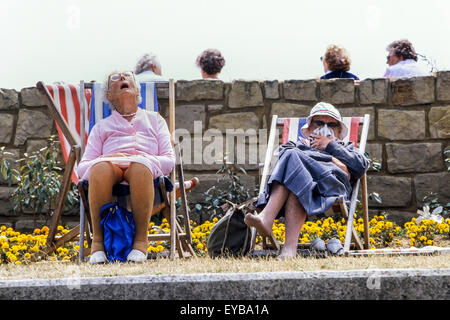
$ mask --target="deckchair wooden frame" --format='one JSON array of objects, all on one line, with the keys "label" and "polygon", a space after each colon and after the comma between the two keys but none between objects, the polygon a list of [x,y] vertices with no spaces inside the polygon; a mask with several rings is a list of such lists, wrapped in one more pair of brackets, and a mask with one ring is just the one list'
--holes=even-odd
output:
[{"label": "deckchair wooden frame", "polygon": [[[342,213],[347,220],[347,227],[344,244],[344,251],[346,255],[350,252],[351,240],[354,240],[354,245],[358,250],[369,249],[369,226],[368,205],[367,182],[366,173],[354,185],[350,200],[350,205],[348,209],[343,198],[339,198],[333,206],[333,211]],[[260,187],[259,194],[263,193],[267,183],[271,166],[276,139],[278,135],[278,131],[277,126],[283,124],[285,119],[273,114],[263,169],[260,175]],[[363,220],[364,226],[364,243],[360,240],[353,225],[354,215],[356,209],[356,205],[360,182],[362,187]],[[358,149],[364,154],[367,141],[370,119],[370,115],[366,114],[359,119],[359,125],[362,125],[362,131],[360,136]],[[272,233],[268,238],[272,249],[279,250],[280,246]],[[263,249],[267,249],[270,247],[267,242],[266,237],[262,237],[262,241]],[[252,245],[254,249],[256,233],[253,233]],[[308,247],[308,244],[300,247]]]},{"label": "deckchair wooden frame", "polygon": [[[156,82],[156,88],[169,88],[169,129],[176,156],[176,164],[170,175],[170,179],[173,181],[174,185],[173,191],[169,193],[168,198],[165,188],[164,183],[160,183],[165,204],[169,211],[170,234],[148,235],[149,241],[169,240],[171,245],[169,258],[173,259],[177,257],[187,257],[196,255],[191,245],[192,241],[190,226],[189,211],[187,204],[181,153],[179,144],[175,142],[175,83],[172,78],[167,82]],[[52,117],[58,125],[71,147],[66,164],[61,186],[61,189],[56,202],[56,207],[51,219],[46,246],[38,255],[49,254],[68,241],[72,241],[79,235],[80,244],[79,261],[84,261],[85,256],[90,253],[90,248],[84,251],[84,237],[85,231],[89,246],[90,246],[90,229],[91,221],[88,202],[82,189],[78,186],[81,198],[80,205],[80,224],[70,230],[69,232],[57,239],[55,238],[58,224],[60,220],[63,210],[65,201],[71,181],[71,177],[75,164],[81,160],[82,154],[84,147],[77,144],[74,135],[64,119],[59,112],[52,97],[43,82],[39,81],[36,86],[43,97]],[[184,232],[176,218],[176,189],[175,185],[176,177],[176,172],[178,173],[182,212],[184,220]],[[81,103],[81,115],[82,119],[81,132],[81,136],[84,137],[84,120],[85,106],[83,106],[84,99],[80,99]],[[85,83],[81,80],[80,87],[80,95],[83,94],[85,88],[92,88],[92,83]],[[87,217],[87,224],[84,222]],[[163,182],[163,178],[159,181]]]}]

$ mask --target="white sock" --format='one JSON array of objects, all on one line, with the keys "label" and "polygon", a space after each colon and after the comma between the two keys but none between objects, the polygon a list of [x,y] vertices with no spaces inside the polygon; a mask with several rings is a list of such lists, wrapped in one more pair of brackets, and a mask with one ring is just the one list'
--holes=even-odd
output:
[{"label": "white sock", "polygon": [[89,260],[89,263],[94,264],[103,263],[107,262],[107,258],[105,252],[103,251],[95,251],[91,256]]},{"label": "white sock", "polygon": [[134,250],[131,250],[127,257],[127,261],[138,262],[143,262],[147,260],[147,254],[145,254],[142,252],[136,249],[132,249]]}]

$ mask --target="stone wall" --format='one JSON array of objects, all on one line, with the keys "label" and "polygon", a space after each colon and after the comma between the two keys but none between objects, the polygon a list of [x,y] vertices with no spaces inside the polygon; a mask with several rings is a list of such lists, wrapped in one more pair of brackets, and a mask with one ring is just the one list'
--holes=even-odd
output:
[{"label": "stone wall", "polygon": [[[370,201],[371,212],[388,211],[394,220],[401,222],[408,220],[414,215],[424,195],[430,191],[439,193],[441,203],[450,202],[450,173],[446,170],[443,151],[450,143],[450,71],[442,71],[433,76],[390,81],[384,78],[363,80],[358,85],[349,79],[324,80],[249,81],[237,80],[230,83],[203,80],[189,81],[178,80],[176,84],[176,120],[177,136],[184,149],[183,158],[186,178],[198,176],[202,184],[189,194],[189,201],[195,202],[202,198],[202,193],[215,183],[223,184],[228,181],[215,173],[221,166],[222,152],[226,152],[234,163],[238,162],[249,174],[241,178],[247,186],[253,187],[258,185],[258,163],[263,161],[268,132],[272,116],[289,117],[293,116],[304,117],[318,101],[327,101],[338,107],[343,116],[361,116],[367,113],[371,116],[367,150],[371,157],[381,161],[382,169],[378,172],[370,171],[368,177],[369,192],[378,192],[383,200],[381,204]],[[0,89],[0,144],[19,158],[23,153],[38,149],[46,144],[46,138],[56,133],[55,126],[44,103],[36,88],[26,88],[19,90]],[[11,188],[0,180],[0,224],[8,224],[22,229],[31,224],[32,216],[13,212],[9,199]],[[158,89],[158,99],[163,116],[168,117],[168,89]],[[225,143],[218,143],[220,137],[225,137],[226,129],[238,140],[243,138],[245,149]],[[67,214],[63,220],[75,222],[78,218],[74,215]],[[256,134],[256,141],[252,137],[252,133]]]}]

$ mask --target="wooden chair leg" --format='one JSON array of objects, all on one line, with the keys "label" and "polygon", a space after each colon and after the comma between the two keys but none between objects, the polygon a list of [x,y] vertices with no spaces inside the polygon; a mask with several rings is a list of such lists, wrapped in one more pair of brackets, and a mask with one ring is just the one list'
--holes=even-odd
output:
[{"label": "wooden chair leg", "polygon": [[[351,236],[358,250],[362,250],[363,248],[362,242],[361,241],[358,236],[356,231],[352,223],[353,219],[349,219],[349,216],[347,207],[342,198],[339,203],[340,203],[341,211],[347,219],[347,228],[351,228]],[[347,240],[347,238],[345,242],[349,242]]]},{"label": "wooden chair leg", "polygon": [[362,187],[362,195],[363,213],[364,233],[364,247],[365,249],[369,249],[370,245],[369,222],[368,203],[367,182],[367,177],[365,173],[361,179]]},{"label": "wooden chair leg", "polygon": [[76,159],[76,148],[80,148],[77,146],[73,146],[69,154],[61,185],[60,193],[59,193],[56,204],[56,207],[52,217],[48,235],[47,240],[47,245],[46,252],[50,253],[58,248],[54,246],[54,241],[57,229],[57,227],[64,209],[64,205],[69,189],[71,180],[71,176],[73,171]]}]

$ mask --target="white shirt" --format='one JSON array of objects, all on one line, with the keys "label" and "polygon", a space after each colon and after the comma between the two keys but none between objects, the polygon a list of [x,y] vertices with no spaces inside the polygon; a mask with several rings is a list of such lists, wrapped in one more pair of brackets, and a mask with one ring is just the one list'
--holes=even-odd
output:
[{"label": "white shirt", "polygon": [[397,64],[387,67],[384,77],[389,78],[415,77],[418,76],[428,76],[429,72],[425,71],[415,60],[411,59],[407,59],[399,62]]},{"label": "white shirt", "polygon": [[147,70],[148,71],[144,71],[141,73],[136,75],[136,78],[138,82],[153,81],[168,81],[163,77],[154,73],[153,71]]}]

